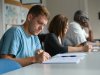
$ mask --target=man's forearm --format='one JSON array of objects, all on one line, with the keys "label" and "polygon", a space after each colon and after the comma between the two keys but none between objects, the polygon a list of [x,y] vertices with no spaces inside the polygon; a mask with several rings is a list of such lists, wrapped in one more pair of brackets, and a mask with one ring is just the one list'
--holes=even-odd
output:
[{"label": "man's forearm", "polygon": [[18,62],[23,66],[26,66],[36,62],[35,57],[29,57],[27,58],[18,58],[14,59],[14,58],[12,59]]},{"label": "man's forearm", "polygon": [[1,56],[0,54],[0,58],[5,58],[13,60],[19,63],[23,66],[26,66],[36,62],[36,61],[35,57],[22,58],[16,58],[12,56],[14,55],[6,54],[2,54]]},{"label": "man's forearm", "polygon": [[86,39],[89,41],[93,41],[93,34],[92,30],[89,30],[89,37]]}]

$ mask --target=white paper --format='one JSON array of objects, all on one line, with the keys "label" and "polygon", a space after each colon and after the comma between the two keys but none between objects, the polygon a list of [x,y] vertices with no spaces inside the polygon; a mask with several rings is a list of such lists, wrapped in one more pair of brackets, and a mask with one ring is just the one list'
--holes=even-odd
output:
[{"label": "white paper", "polygon": [[84,53],[64,53],[62,54],[58,54],[55,56],[65,56],[63,55],[68,56],[72,55],[81,56],[86,56],[88,54]]},{"label": "white paper", "polygon": [[76,57],[56,57],[52,58],[42,63],[49,63],[47,64],[52,63],[79,63],[80,61],[80,59]]},{"label": "white paper", "polygon": [[[84,53],[66,53],[62,54],[58,54],[53,57],[50,59],[42,63],[46,64],[59,63],[79,63],[80,61],[81,60],[85,58],[86,54]],[[71,57],[71,56],[75,56],[76,57]],[[63,57],[64,56],[66,57]]]},{"label": "white paper", "polygon": [[83,60],[87,54],[85,53],[65,53],[61,54],[58,54],[53,57],[55,57],[68,56],[75,56],[80,59]]}]

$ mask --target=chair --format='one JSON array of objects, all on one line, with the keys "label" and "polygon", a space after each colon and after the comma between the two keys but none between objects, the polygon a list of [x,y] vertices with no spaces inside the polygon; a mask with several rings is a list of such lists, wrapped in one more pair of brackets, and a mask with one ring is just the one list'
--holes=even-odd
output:
[{"label": "chair", "polygon": [[21,65],[15,61],[14,60],[6,59],[0,59],[0,74],[1,74],[11,71],[21,68]]},{"label": "chair", "polygon": [[40,34],[38,35],[42,48],[43,50],[44,48],[44,42],[47,34]]}]

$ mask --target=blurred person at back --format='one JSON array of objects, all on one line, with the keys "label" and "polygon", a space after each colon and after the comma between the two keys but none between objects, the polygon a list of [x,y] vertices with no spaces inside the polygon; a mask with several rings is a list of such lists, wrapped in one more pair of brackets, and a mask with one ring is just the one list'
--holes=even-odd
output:
[{"label": "blurred person at back", "polygon": [[89,19],[86,13],[81,10],[79,10],[75,12],[74,17],[74,21],[70,23],[68,31],[63,41],[63,43],[66,47],[66,45],[76,46],[85,45],[86,42],[88,41],[92,42],[90,41],[93,41],[93,34],[91,26],[89,23]]}]

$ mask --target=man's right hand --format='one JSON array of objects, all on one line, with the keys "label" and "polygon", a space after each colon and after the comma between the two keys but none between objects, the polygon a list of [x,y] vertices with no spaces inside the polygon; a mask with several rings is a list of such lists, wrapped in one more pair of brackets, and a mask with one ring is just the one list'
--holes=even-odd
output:
[{"label": "man's right hand", "polygon": [[84,47],[84,51],[87,52],[91,52],[93,48],[92,45],[85,45]]},{"label": "man's right hand", "polygon": [[51,56],[46,52],[42,50],[38,51],[38,52],[35,57],[36,62],[38,63],[42,63],[44,61],[48,60]]}]

